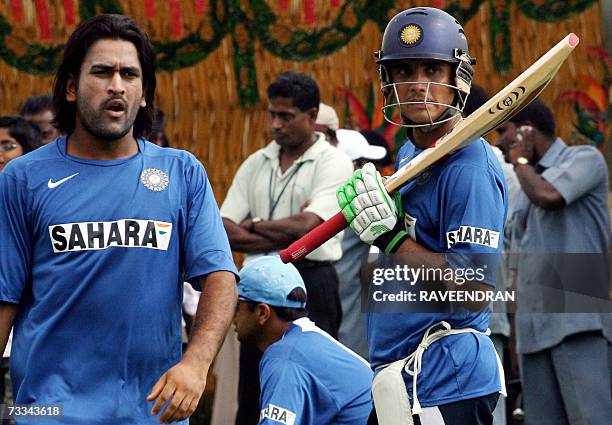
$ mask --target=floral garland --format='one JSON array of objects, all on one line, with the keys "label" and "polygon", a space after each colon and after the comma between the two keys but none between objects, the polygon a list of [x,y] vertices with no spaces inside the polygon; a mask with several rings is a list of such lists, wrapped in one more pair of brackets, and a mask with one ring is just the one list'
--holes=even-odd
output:
[{"label": "floral garland", "polygon": [[[331,54],[349,43],[360,31],[364,23],[369,20],[375,22],[382,32],[387,24],[388,16],[398,11],[393,0],[348,0],[341,3],[336,0],[332,6],[338,8],[337,18],[324,28],[311,28],[314,21],[314,2],[304,3],[304,11],[309,29],[295,29],[282,24],[266,0],[251,0],[249,7],[239,0],[211,0],[206,4],[200,0],[197,4],[198,11],[208,16],[212,31],[206,31],[207,37],[203,38],[200,29],[176,40],[152,40],[157,57],[159,71],[172,71],[194,65],[205,58],[218,47],[222,40],[229,34],[234,48],[234,67],[240,102],[245,107],[259,102],[255,60],[255,39],[259,39],[263,47],[275,56],[294,61],[307,61]],[[598,0],[535,0],[488,0],[491,13],[490,33],[492,41],[491,53],[496,71],[501,74],[512,68],[509,24],[510,4],[514,1],[521,12],[532,19],[547,22],[558,22],[579,14]],[[19,55],[8,47],[6,39],[11,36],[13,28],[4,17],[0,15],[0,58],[10,65],[24,72],[37,75],[52,75],[57,68],[64,45],[51,45],[19,40],[25,46],[25,52]],[[84,20],[98,13],[124,13],[117,0],[81,0],[79,6],[80,19]],[[463,23],[471,19],[486,0],[472,0],[468,6],[462,8],[460,0],[448,0],[445,9]],[[173,16],[175,30],[174,35],[180,34],[180,16]],[[287,7],[286,2],[281,2],[281,10]],[[151,4],[147,12],[148,17],[153,9]]]}]

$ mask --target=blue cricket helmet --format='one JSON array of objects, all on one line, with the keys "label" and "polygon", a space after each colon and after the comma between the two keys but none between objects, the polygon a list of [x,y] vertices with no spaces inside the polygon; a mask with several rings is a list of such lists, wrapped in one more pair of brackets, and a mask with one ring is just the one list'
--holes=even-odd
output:
[{"label": "blue cricket helmet", "polygon": [[460,54],[468,54],[468,44],[463,28],[456,19],[444,11],[439,9],[428,7],[416,7],[401,12],[394,16],[387,26],[384,32],[381,49],[377,54],[378,59],[377,64],[392,60],[419,59],[434,59],[458,64]]},{"label": "blue cricket helmet", "polygon": [[[386,119],[395,124],[404,126],[407,122],[397,123],[388,117],[389,109],[402,103],[400,99],[391,106],[388,96],[392,94],[390,76],[388,65],[394,61],[417,59],[432,59],[452,63],[455,76],[456,102],[442,118],[446,121],[462,111],[469,93],[473,76],[473,65],[475,61],[469,54],[467,41],[463,28],[455,18],[443,10],[429,7],[415,7],[401,12],[394,16],[388,24],[384,32],[381,49],[375,53],[379,70],[379,75],[386,104],[383,110]],[[407,127],[423,127],[423,125],[411,125]]]}]

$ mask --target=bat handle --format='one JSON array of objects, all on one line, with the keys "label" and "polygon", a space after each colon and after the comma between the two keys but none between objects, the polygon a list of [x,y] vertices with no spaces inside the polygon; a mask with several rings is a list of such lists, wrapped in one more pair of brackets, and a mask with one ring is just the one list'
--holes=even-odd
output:
[{"label": "bat handle", "polygon": [[330,239],[348,226],[348,224],[342,212],[339,212],[328,220],[316,227],[286,248],[280,252],[280,258],[285,263],[298,261]]}]

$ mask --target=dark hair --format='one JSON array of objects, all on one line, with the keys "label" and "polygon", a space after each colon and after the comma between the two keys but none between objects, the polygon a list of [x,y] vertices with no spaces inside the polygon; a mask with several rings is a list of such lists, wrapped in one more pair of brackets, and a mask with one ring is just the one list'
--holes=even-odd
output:
[{"label": "dark hair", "polygon": [[[277,316],[282,320],[286,322],[292,321],[304,317],[308,317],[308,312],[306,308],[294,308],[270,306],[272,310],[274,310]],[[307,296],[305,291],[301,287],[296,287],[288,294],[287,299],[291,301],[303,302],[304,304],[307,300]],[[260,302],[252,301],[247,301],[247,307],[250,311],[254,311],[257,305],[261,304]]]},{"label": "dark hair", "polygon": [[22,117],[18,116],[0,116],[0,128],[9,128],[9,135],[17,141],[21,145],[24,154],[34,150],[42,145],[42,135],[40,129],[35,125],[30,123]]},{"label": "dark hair", "polygon": [[510,119],[510,121],[514,123],[518,126],[529,122],[544,135],[554,139],[555,135],[555,121],[551,110],[539,99],[535,99],[528,105]]},{"label": "dark hair", "polygon": [[479,85],[472,85],[470,92],[463,110],[463,116],[466,117],[468,116],[489,100],[489,97],[485,90]]},{"label": "dark hair", "polygon": [[304,73],[292,71],[281,73],[268,87],[267,92],[268,99],[281,98],[289,98],[293,100],[293,105],[304,112],[312,108],[318,108],[320,101],[320,93],[316,81]]},{"label": "dark hair", "polygon": [[142,137],[150,133],[154,114],[153,102],[156,85],[155,66],[155,56],[147,36],[137,25],[133,20],[126,16],[114,14],[102,14],[80,23],[70,37],[65,47],[63,57],[56,74],[53,92],[53,103],[55,115],[54,124],[61,133],[71,133],[75,127],[76,106],[74,102],[67,102],[66,97],[67,84],[72,78],[77,85],[81,66],[89,48],[97,41],[101,39],[118,39],[130,42],[135,46],[142,70],[143,89],[147,106],[139,109],[134,125],[133,131],[134,137]]},{"label": "dark hair", "polygon": [[37,95],[28,97],[21,107],[19,113],[20,116],[31,115],[37,114],[48,110],[53,111],[53,98],[47,94],[42,95]]}]

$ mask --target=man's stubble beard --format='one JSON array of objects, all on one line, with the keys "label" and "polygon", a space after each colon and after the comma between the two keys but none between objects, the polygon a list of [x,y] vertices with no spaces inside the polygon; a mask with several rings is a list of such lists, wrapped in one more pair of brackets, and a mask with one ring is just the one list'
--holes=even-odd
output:
[{"label": "man's stubble beard", "polygon": [[84,128],[93,136],[99,139],[110,142],[120,139],[129,133],[132,128],[140,108],[132,109],[128,108],[125,113],[130,113],[122,127],[116,130],[106,128],[97,118],[105,113],[105,109],[102,109],[100,113],[89,107],[91,106],[82,100],[82,97],[78,97],[76,103],[77,113]]}]

